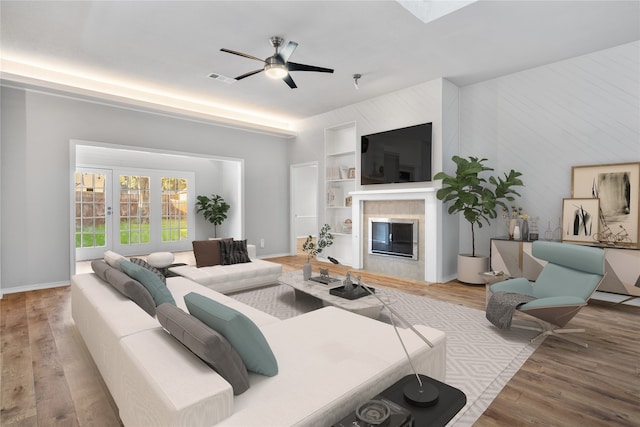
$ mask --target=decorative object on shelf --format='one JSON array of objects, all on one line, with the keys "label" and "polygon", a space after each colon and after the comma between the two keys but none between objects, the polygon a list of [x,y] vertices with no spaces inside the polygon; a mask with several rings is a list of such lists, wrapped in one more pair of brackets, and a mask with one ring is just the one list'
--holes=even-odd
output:
[{"label": "decorative object on shelf", "polygon": [[563,199],[562,218],[562,241],[580,242],[594,243],[594,236],[599,232],[599,223],[598,218],[600,210],[599,205],[599,199],[588,198],[584,199],[568,198]]},{"label": "decorative object on shelf", "polygon": [[333,236],[330,232],[331,228],[328,224],[324,224],[319,233],[317,240],[314,242],[313,236],[309,235],[303,244],[302,250],[307,254],[307,261],[303,267],[303,276],[304,280],[309,280],[311,277],[311,265],[310,263],[311,259],[316,257],[326,248],[330,247],[333,243]]},{"label": "decorative object on shelf", "polygon": [[562,218],[560,217],[558,222],[558,226],[554,229],[553,234],[553,240],[556,241],[561,241],[562,237]]},{"label": "decorative object on shelf", "polygon": [[605,225],[618,233],[620,224],[628,235],[631,244],[638,244],[640,225],[640,161],[631,163],[607,164],[598,165],[578,166],[572,167],[572,198],[596,198],[600,200],[599,213],[598,217],[600,229],[605,231]]},{"label": "decorative object on shelf", "polygon": [[548,226],[545,232],[544,239],[545,240],[549,241],[553,239],[553,230],[552,232],[550,221],[548,221]]},{"label": "decorative object on shelf", "polygon": [[214,194],[210,198],[202,195],[197,196],[196,209],[196,213],[202,212],[205,219],[214,225],[214,237],[217,237],[217,226],[222,224],[225,219],[227,219],[227,213],[230,207],[220,195]]},{"label": "decorative object on shelf", "polygon": [[355,179],[356,175],[356,169],[354,168],[349,168],[348,171],[348,179]]},{"label": "decorative object on shelf", "polygon": [[345,207],[351,207],[352,205],[352,196],[347,196],[345,199]]},{"label": "decorative object on shelf", "polygon": [[538,224],[539,218],[537,217],[532,219],[531,220],[531,221],[529,233],[529,239],[530,241],[534,241],[539,239],[539,229]]},{"label": "decorative object on shelf", "polygon": [[514,230],[518,222],[517,218],[519,217],[522,211],[522,207],[517,207],[512,205],[510,209],[503,205],[503,212],[502,216],[504,220],[508,218],[508,234],[510,239],[514,239]]},{"label": "decorative object on shelf", "polygon": [[516,224],[514,228],[513,236],[513,240],[521,240],[521,233],[519,224]]},{"label": "decorative object on shelf", "polygon": [[436,196],[439,200],[452,203],[447,210],[449,214],[462,213],[471,226],[472,248],[471,255],[458,255],[458,280],[467,283],[480,284],[484,283],[479,274],[488,270],[488,257],[484,256],[484,263],[480,265],[476,261],[468,272],[464,267],[465,258],[476,258],[475,243],[475,225],[481,228],[484,222],[490,226],[490,219],[495,219],[498,215],[495,209],[499,206],[506,208],[505,201],[514,201],[516,196],[521,196],[512,187],[522,186],[523,182],[519,178],[522,174],[512,169],[509,173],[504,173],[504,178],[500,177],[489,176],[488,180],[479,175],[483,172],[493,171],[493,169],[484,165],[485,158],[470,157],[466,159],[458,156],[453,156],[452,161],[457,165],[456,174],[452,176],[442,172],[436,174],[433,180],[442,180],[443,187],[437,191]]},{"label": "decorative object on shelf", "polygon": [[342,229],[344,233],[350,234],[352,231],[352,220],[348,218],[343,222],[342,227]]},{"label": "decorative object on shelf", "polygon": [[524,241],[529,241],[529,225],[528,220],[529,216],[526,214],[521,214],[520,216],[522,219],[520,230],[521,235],[521,239]]}]

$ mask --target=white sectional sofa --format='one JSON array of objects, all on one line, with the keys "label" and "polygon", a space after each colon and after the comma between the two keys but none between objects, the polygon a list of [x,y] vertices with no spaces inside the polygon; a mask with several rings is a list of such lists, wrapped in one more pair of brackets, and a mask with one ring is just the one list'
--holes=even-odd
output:
[{"label": "white sectional sofa", "polygon": [[[277,360],[279,371],[277,375],[269,377],[249,372],[250,389],[234,397],[231,385],[166,331],[158,321],[93,273],[73,276],[71,283],[72,317],[119,410],[120,418],[126,426],[275,426],[328,426],[343,418],[357,407],[411,371],[391,325],[332,307],[327,307],[285,320],[281,320],[182,277],[167,278],[167,286],[179,307],[186,311],[184,295],[195,292],[236,309],[250,318],[258,327],[268,342]],[[409,330],[400,330],[418,371],[442,381],[445,376],[446,337],[443,332],[424,326],[416,326],[435,346],[430,348]]]},{"label": "white sectional sofa", "polygon": [[173,267],[168,269],[173,273],[187,278],[195,282],[224,294],[250,289],[276,283],[279,277],[282,273],[282,266],[279,264],[259,259],[256,256],[256,245],[247,245],[247,252],[252,262],[228,265],[219,265],[203,267],[199,268],[193,265]]}]

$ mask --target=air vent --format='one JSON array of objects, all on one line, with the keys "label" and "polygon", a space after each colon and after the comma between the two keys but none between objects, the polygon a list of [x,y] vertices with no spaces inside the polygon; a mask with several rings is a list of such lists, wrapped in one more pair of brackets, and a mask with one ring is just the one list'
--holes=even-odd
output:
[{"label": "air vent", "polygon": [[209,77],[215,80],[219,81],[223,83],[230,84],[237,82],[237,80],[233,78],[228,77],[215,73],[213,73],[209,75]]}]

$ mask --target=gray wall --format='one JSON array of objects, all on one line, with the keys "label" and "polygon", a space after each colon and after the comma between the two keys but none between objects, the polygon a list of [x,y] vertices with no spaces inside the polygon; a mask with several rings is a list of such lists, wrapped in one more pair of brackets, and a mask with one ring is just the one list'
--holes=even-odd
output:
[{"label": "gray wall", "polygon": [[[542,235],[550,222],[552,230],[559,225],[563,198],[571,197],[571,166],[640,161],[640,41],[628,44],[513,74],[496,79],[460,88],[460,154],[486,157],[497,172],[504,173],[513,168],[523,173],[524,187],[520,192],[522,196],[514,203],[531,216],[540,218],[540,231]],[[506,223],[500,219],[494,222],[490,228],[483,227],[477,237],[476,248],[480,254],[489,255],[489,239],[493,236],[506,236]],[[470,248],[470,230],[465,220],[461,225],[461,250]]]},{"label": "gray wall", "polygon": [[1,136],[1,238],[0,290],[5,293],[67,283],[70,275],[69,220],[70,140],[75,139],[138,147],[244,159],[244,205],[245,237],[252,243],[265,238],[265,246],[258,255],[289,253],[288,154],[289,139],[245,131],[174,117],[21,89],[2,87]]}]

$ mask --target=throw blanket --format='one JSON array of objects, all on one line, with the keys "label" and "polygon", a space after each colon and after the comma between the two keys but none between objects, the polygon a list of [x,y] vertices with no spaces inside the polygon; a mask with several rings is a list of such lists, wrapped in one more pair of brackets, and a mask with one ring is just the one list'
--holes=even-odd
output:
[{"label": "throw blanket", "polygon": [[509,329],[511,326],[512,317],[515,310],[521,305],[537,298],[523,294],[507,292],[497,292],[492,295],[486,307],[486,318],[497,327],[501,329]]}]

